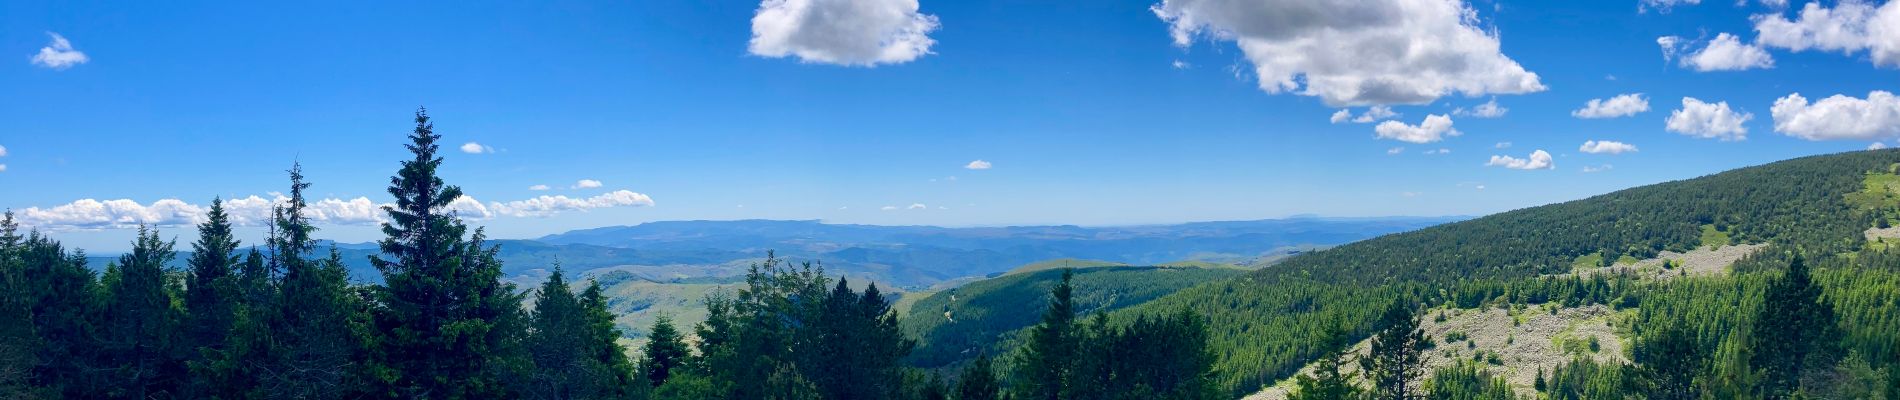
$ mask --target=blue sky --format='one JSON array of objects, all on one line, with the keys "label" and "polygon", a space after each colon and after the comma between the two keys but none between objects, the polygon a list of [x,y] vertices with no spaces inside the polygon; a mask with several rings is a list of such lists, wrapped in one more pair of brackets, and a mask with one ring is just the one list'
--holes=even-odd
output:
[{"label": "blue sky", "polygon": [[[1101,225],[1271,218],[1287,216],[1481,215],[1799,156],[1857,150],[1900,136],[1900,104],[1879,95],[1900,83],[1900,4],[1856,2],[1799,3],[1662,0],[1559,2],[1377,0],[1345,8],[1320,0],[1017,1],[859,0],[657,1],[630,2],[414,2],[312,6],[249,2],[119,3],[12,1],[0,4],[0,189],[0,207],[38,212],[38,226],[80,247],[105,251],[126,247],[128,223],[151,222],[188,239],[189,212],[217,197],[269,199],[287,185],[283,170],[301,161],[318,197],[340,200],[323,236],[349,242],[375,239],[374,218],[345,213],[383,202],[416,106],[427,106],[448,146],[443,174],[486,208],[481,224],[503,238],[533,237],[579,228],[681,219],[818,219],[843,223],[948,225],[1063,224]],[[1630,94],[1647,111],[1607,110],[1614,118],[1577,118],[1588,101]],[[1374,105],[1397,115],[1355,124]],[[1260,85],[1262,72],[1286,74],[1287,85]],[[453,148],[479,142],[479,155]]]}]

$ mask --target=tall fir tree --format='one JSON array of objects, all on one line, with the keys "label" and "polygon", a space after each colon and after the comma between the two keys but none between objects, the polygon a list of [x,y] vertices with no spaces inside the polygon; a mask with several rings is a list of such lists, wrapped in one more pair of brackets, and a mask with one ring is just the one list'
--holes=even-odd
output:
[{"label": "tall fir tree", "polygon": [[1413,304],[1401,298],[1394,301],[1375,324],[1375,332],[1368,355],[1360,359],[1361,370],[1365,372],[1368,380],[1373,384],[1373,398],[1391,400],[1404,400],[1417,398],[1421,395],[1410,386],[1425,372],[1421,363],[1424,337]]},{"label": "tall fir tree", "polygon": [[1751,364],[1762,373],[1761,382],[1763,395],[1772,398],[1787,398],[1801,393],[1803,381],[1810,373],[1823,372],[1831,369],[1839,347],[1840,335],[1833,307],[1822,298],[1822,289],[1812,281],[1808,267],[1800,254],[1795,254],[1782,277],[1773,281],[1765,291],[1762,304],[1754,326]]},{"label": "tall fir tree", "polygon": [[11,211],[7,211],[0,219],[0,398],[17,399],[52,398],[58,395],[48,388],[38,385],[33,381],[33,371],[39,364],[38,353],[44,343],[34,331],[32,307],[32,288],[28,287],[22,254],[27,243],[19,233],[18,225]]},{"label": "tall fir tree", "polygon": [[[198,226],[199,238],[192,246],[193,251],[188,261],[189,272],[184,301],[187,312],[186,327],[186,343],[192,350],[189,363],[194,372],[209,369],[208,360],[222,352],[235,321],[238,308],[243,296],[239,289],[238,269],[241,258],[236,252],[239,242],[233,235],[232,227],[221,200],[214,199],[207,214],[207,220]],[[212,383],[194,379],[190,393],[196,397],[213,392]]]},{"label": "tall fir tree", "polygon": [[1344,369],[1350,361],[1352,343],[1347,337],[1344,331],[1335,325],[1327,327],[1326,342],[1321,345],[1326,349],[1321,355],[1317,363],[1309,374],[1296,377],[1296,389],[1289,394],[1289,400],[1335,400],[1359,398],[1363,391],[1354,381],[1357,377],[1357,372],[1349,372]]},{"label": "tall fir tree", "polygon": [[595,358],[587,311],[572,291],[558,265],[537,293],[527,346],[533,366],[530,383],[522,394],[525,398],[545,399],[607,398],[620,394],[621,390],[615,387],[605,364]]},{"label": "tall fir tree", "polygon": [[147,399],[186,397],[182,391],[187,375],[184,356],[189,349],[182,335],[184,312],[175,306],[178,287],[166,265],[176,257],[173,243],[160,239],[158,231],[141,226],[131,252],[123,255],[108,270],[105,282],[104,318],[98,344],[110,377],[115,383],[107,394],[112,397]]},{"label": "tall fir tree", "polygon": [[102,356],[104,349],[93,339],[102,334],[100,317],[102,288],[92,270],[87,267],[84,251],[68,251],[59,243],[36,232],[27,235],[14,252],[20,266],[19,279],[9,291],[9,295],[17,296],[30,314],[31,327],[37,338],[36,362],[28,380],[43,393],[53,393],[60,398],[101,398],[109,395],[107,391],[115,381],[109,373],[113,368]]},{"label": "tall fir tree", "polygon": [[[1633,358],[1638,364],[1639,375],[1644,382],[1645,396],[1650,399],[1667,400],[1687,400],[1699,398],[1701,394],[1694,380],[1704,367],[1706,357],[1692,330],[1680,323],[1670,323],[1662,328],[1641,336],[1632,352]],[[1540,383],[1543,378],[1540,371]]]},{"label": "tall fir tree", "polygon": [[673,373],[689,361],[691,354],[681,335],[668,316],[662,315],[656,319],[647,336],[648,340],[643,349],[638,367],[643,380],[641,383],[656,387],[663,385]]},{"label": "tall fir tree", "polygon": [[1073,269],[1065,269],[1059,282],[1052,288],[1050,300],[1041,322],[1030,330],[1028,340],[1015,365],[1013,388],[1014,398],[1025,400],[1061,400],[1067,398],[1068,384],[1076,365],[1079,342],[1073,299]]},{"label": "tall fir tree", "polygon": [[647,387],[637,380],[635,365],[632,359],[628,357],[626,347],[619,343],[622,333],[614,322],[615,316],[608,306],[607,298],[597,280],[589,280],[588,285],[578,297],[588,329],[587,336],[589,340],[585,347],[591,349],[590,355],[597,364],[602,366],[601,384],[609,388],[609,394],[619,397],[637,395],[648,392]]},{"label": "tall fir tree", "polygon": [[996,377],[992,359],[986,354],[979,354],[979,356],[963,368],[958,374],[953,396],[957,400],[997,400],[1001,395],[1001,387]]},{"label": "tall fir tree", "polygon": [[[443,160],[438,156],[440,135],[435,134],[425,109],[417,111],[408,149],[413,155],[392,178],[388,192],[395,198],[394,205],[384,207],[390,221],[381,227],[386,238],[379,242],[382,255],[371,257],[371,263],[384,274],[384,283],[375,288],[374,329],[378,338],[375,371],[380,395],[408,398],[433,399],[487,398],[508,396],[508,389],[498,374],[522,362],[509,353],[519,350],[517,327],[522,328],[519,304],[507,304],[520,297],[500,281],[500,266],[490,250],[465,240],[466,228],[449,206],[463,195],[458,187],[446,185],[436,172]],[[519,326],[497,329],[501,324]]]}]

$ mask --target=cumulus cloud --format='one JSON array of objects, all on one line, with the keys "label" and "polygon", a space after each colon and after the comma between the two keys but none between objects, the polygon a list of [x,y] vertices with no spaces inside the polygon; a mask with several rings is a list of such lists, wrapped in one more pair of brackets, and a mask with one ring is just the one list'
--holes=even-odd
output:
[{"label": "cumulus cloud", "polygon": [[1716,103],[1707,103],[1691,97],[1683,97],[1682,108],[1672,111],[1671,115],[1666,121],[1666,130],[1694,137],[1726,141],[1745,140],[1747,129],[1743,124],[1754,117],[1752,113],[1740,112],[1731,109],[1725,101]]},{"label": "cumulus cloud", "polygon": [[1575,110],[1571,113],[1574,117],[1589,119],[1614,118],[1630,116],[1638,113],[1650,111],[1648,99],[1643,93],[1629,93],[1615,96],[1608,99],[1590,99],[1583,108]]},{"label": "cumulus cloud", "polygon": [[1197,38],[1234,42],[1252,65],[1260,89],[1270,93],[1290,93],[1318,97],[1331,106],[1402,104],[1425,104],[1447,95],[1521,94],[1546,90],[1536,75],[1502,53],[1498,36],[1481,28],[1476,12],[1460,0],[1374,0],[1347,2],[1324,0],[1164,0],[1150,9],[1170,26],[1171,37],[1178,46],[1189,47]]},{"label": "cumulus cloud", "polygon": [[[1526,159],[1521,159],[1509,156],[1499,155],[1493,155],[1485,165],[1488,166],[1497,166],[1512,169],[1525,170],[1554,169],[1555,165],[1551,155],[1543,150],[1536,150]],[[1478,188],[1482,189],[1482,185]]]},{"label": "cumulus cloud", "polygon": [[1636,146],[1621,142],[1613,141],[1600,141],[1590,140],[1585,142],[1580,146],[1579,151],[1584,153],[1595,154],[1619,154],[1627,152],[1637,152],[1638,150]]},{"label": "cumulus cloud", "polygon": [[986,170],[992,168],[992,163],[984,160],[979,159],[970,162],[964,166],[964,168],[974,170]]},{"label": "cumulus cloud", "polygon": [[1349,109],[1342,109],[1334,113],[1330,118],[1330,122],[1335,124],[1348,121],[1356,123],[1370,123],[1394,117],[1400,115],[1386,106],[1371,106],[1358,116],[1354,117]]},{"label": "cumulus cloud", "polygon": [[578,181],[570,187],[573,189],[580,189],[599,188],[604,185],[601,181],[589,179],[583,179]]},{"label": "cumulus cloud", "polygon": [[937,17],[920,13],[918,0],[763,0],[752,20],[752,36],[747,50],[752,54],[771,58],[796,57],[802,62],[864,67],[908,62],[931,53],[930,48],[936,42],[927,35],[939,27]]},{"label": "cumulus cloud", "polygon": [[528,190],[535,191],[544,191],[552,189],[548,185],[542,184],[536,184],[538,185],[533,185],[528,188]]},{"label": "cumulus cloud", "polygon": [[1639,3],[1639,12],[1646,12],[1649,10],[1655,10],[1661,13],[1669,13],[1675,6],[1690,5],[1698,5],[1701,0],[1641,0]]},{"label": "cumulus cloud", "polygon": [[31,63],[39,66],[56,70],[63,70],[89,61],[89,57],[84,53],[75,49],[68,39],[57,33],[47,32],[51,39],[48,44],[31,57]]},{"label": "cumulus cloud", "polygon": [[[1708,42],[1701,48],[1682,56],[1679,64],[1684,67],[1701,72],[1718,71],[1735,71],[1752,69],[1773,68],[1774,60],[1767,52],[1757,45],[1744,43],[1736,36],[1728,33],[1719,33],[1716,37]],[[1663,40],[1674,37],[1659,38],[1658,43],[1664,47],[1665,59],[1688,50],[1692,44],[1679,39]]]},{"label": "cumulus cloud", "polygon": [[1820,1],[1808,2],[1792,20],[1778,13],[1754,16],[1758,44],[1773,48],[1781,48],[1797,52],[1809,50],[1828,51],[1850,54],[1867,51],[1875,66],[1900,67],[1900,2],[1890,1],[1877,7],[1865,1],[1857,0],[1843,0],[1832,9],[1822,6]]},{"label": "cumulus cloud", "polygon": [[566,211],[585,211],[593,209],[617,207],[637,207],[654,206],[654,201],[647,195],[626,190],[619,190],[585,198],[570,198],[566,196],[539,196],[531,199],[503,202],[492,202],[487,204],[484,210],[497,215],[516,217],[546,217]]},{"label": "cumulus cloud", "polygon": [[1375,127],[1376,138],[1389,139],[1412,143],[1430,143],[1439,141],[1449,136],[1458,136],[1462,134],[1453,128],[1453,121],[1448,115],[1429,115],[1418,125],[1411,125],[1396,121],[1385,121]]},{"label": "cumulus cloud", "polygon": [[1879,150],[1888,148],[1888,146],[1881,142],[1872,142],[1867,148],[1867,150]]},{"label": "cumulus cloud", "polygon": [[460,146],[460,150],[465,153],[475,154],[494,153],[494,148],[475,142],[469,142]]},{"label": "cumulus cloud", "polygon": [[1477,118],[1497,118],[1505,115],[1509,109],[1499,106],[1495,98],[1489,101],[1474,107],[1468,110],[1461,107],[1454,111],[1454,115],[1465,116],[1469,116]]},{"label": "cumulus cloud", "polygon": [[1900,98],[1889,92],[1876,90],[1869,93],[1866,98],[1855,98],[1837,94],[1811,103],[1797,92],[1776,100],[1771,111],[1776,131],[1787,135],[1810,140],[1872,140],[1900,136]]}]

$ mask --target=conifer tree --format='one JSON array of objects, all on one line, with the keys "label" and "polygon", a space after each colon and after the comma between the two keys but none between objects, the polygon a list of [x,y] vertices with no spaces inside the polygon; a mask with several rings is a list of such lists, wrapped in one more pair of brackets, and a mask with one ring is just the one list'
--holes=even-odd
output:
[{"label": "conifer tree", "polygon": [[644,380],[641,383],[656,387],[663,385],[674,371],[686,363],[691,355],[681,336],[668,316],[661,315],[655,321],[647,336],[649,340],[644,347],[639,365],[639,370]]},{"label": "conifer tree", "polygon": [[1067,386],[1076,365],[1079,341],[1072,296],[1073,269],[1065,269],[1061,279],[1051,291],[1051,299],[1041,322],[1030,330],[1027,344],[1016,363],[1014,376],[1018,378],[1014,383],[1014,398],[1025,400],[1058,400],[1066,398]]},{"label": "conifer tree", "polygon": [[31,380],[34,367],[38,364],[37,352],[42,343],[33,331],[32,313],[29,288],[25,286],[24,267],[19,256],[23,242],[12,212],[8,210],[0,219],[0,398],[24,399],[55,397],[52,393],[34,385]]},{"label": "conifer tree", "polygon": [[183,383],[187,377],[184,356],[187,348],[181,339],[183,314],[174,304],[178,287],[169,274],[166,265],[176,256],[172,242],[161,240],[157,231],[141,226],[132,251],[122,256],[108,270],[105,285],[104,319],[98,345],[113,384],[108,391],[108,396],[145,399],[182,397]]},{"label": "conifer tree", "polygon": [[[1697,343],[1693,333],[1679,323],[1671,323],[1663,328],[1642,337],[1634,348],[1633,355],[1639,365],[1638,372],[1646,384],[1646,398],[1663,400],[1680,399],[1684,400],[1697,398],[1701,395],[1695,383],[1695,377],[1702,370],[1705,359],[1701,346]],[[1539,381],[1541,386],[1543,377],[1540,369]]]},{"label": "conifer tree", "polygon": [[[622,333],[614,322],[615,316],[607,307],[607,298],[597,281],[589,280],[588,287],[578,296],[588,330],[587,335],[589,342],[586,346],[593,351],[589,354],[594,362],[602,367],[600,376],[596,377],[606,387],[611,395],[623,397],[649,392],[643,381],[637,379],[634,362],[627,356],[626,348],[619,343]],[[684,344],[680,344],[682,351],[680,356],[685,357]]]},{"label": "conifer tree", "polygon": [[977,358],[964,367],[957,377],[954,394],[956,400],[997,400],[1001,395],[1001,388],[996,378],[992,359],[986,354],[980,354]]},{"label": "conifer tree", "polygon": [[1351,343],[1342,330],[1335,326],[1328,326],[1326,335],[1327,341],[1321,345],[1326,349],[1321,355],[1311,374],[1298,376],[1296,381],[1297,387],[1288,397],[1292,400],[1318,400],[1351,399],[1359,398],[1363,390],[1354,383],[1357,373],[1344,371],[1344,367],[1349,363]]},{"label": "conifer tree", "polygon": [[[193,251],[188,263],[190,270],[185,295],[185,305],[188,313],[186,326],[188,346],[193,349],[190,363],[195,370],[208,367],[205,358],[222,350],[236,318],[237,309],[243,296],[239,291],[238,273],[237,269],[241,260],[235,252],[240,242],[233,237],[231,225],[220,200],[214,199],[207,214],[207,220],[198,226],[199,239],[192,244]],[[194,386],[204,386],[203,382],[194,382]]]},{"label": "conifer tree", "polygon": [[1405,400],[1419,397],[1420,393],[1412,390],[1408,385],[1422,375],[1421,354],[1424,337],[1413,306],[1402,298],[1395,299],[1375,325],[1375,332],[1369,354],[1360,360],[1361,369],[1372,383],[1374,399]]},{"label": "conifer tree", "polygon": [[102,347],[94,339],[102,334],[99,319],[101,285],[87,265],[84,251],[66,251],[60,243],[35,232],[27,235],[13,253],[20,268],[16,284],[8,294],[18,297],[30,314],[31,327],[37,338],[37,359],[29,381],[43,393],[51,393],[60,398],[100,398],[108,395],[111,365],[101,358]]},{"label": "conifer tree", "polygon": [[534,365],[530,387],[522,393],[527,398],[548,399],[605,398],[617,393],[608,377],[605,365],[594,357],[595,350],[587,311],[572,291],[558,265],[536,295],[535,308],[531,318],[531,329],[527,344],[530,359]]},{"label": "conifer tree", "polygon": [[1762,390],[1767,397],[1781,398],[1795,395],[1800,391],[1803,379],[1808,373],[1830,369],[1839,345],[1839,333],[1833,307],[1822,298],[1821,288],[1813,283],[1807,266],[1800,254],[1795,254],[1782,277],[1772,282],[1766,290],[1754,328],[1751,364],[1763,374],[1761,378]]},{"label": "conifer tree", "polygon": [[500,267],[491,250],[465,240],[466,227],[448,206],[463,195],[459,188],[445,184],[436,172],[443,160],[437,155],[440,136],[434,133],[426,111],[417,111],[408,149],[413,155],[391,179],[389,190],[395,205],[384,207],[390,221],[381,227],[386,237],[379,243],[382,256],[371,256],[371,263],[384,274],[384,283],[375,288],[374,326],[378,337],[377,360],[382,394],[404,398],[443,399],[501,397],[508,393],[498,373],[520,365],[520,359],[506,353],[518,350],[520,333],[504,326],[520,323],[518,298],[509,285],[499,282]]}]

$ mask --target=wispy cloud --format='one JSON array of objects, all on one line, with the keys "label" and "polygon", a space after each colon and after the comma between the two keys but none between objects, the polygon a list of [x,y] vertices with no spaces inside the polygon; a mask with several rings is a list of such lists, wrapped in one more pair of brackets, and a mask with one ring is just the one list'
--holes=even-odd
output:
[{"label": "wispy cloud", "polygon": [[89,62],[89,57],[84,53],[74,48],[70,41],[62,35],[52,32],[47,32],[51,39],[48,44],[31,57],[32,64],[56,70],[63,70],[81,64]]},{"label": "wispy cloud", "polygon": [[972,170],[986,170],[992,168],[992,163],[984,160],[979,159],[970,162],[965,165],[964,168]]},{"label": "wispy cloud", "polygon": [[570,187],[573,189],[580,189],[599,188],[604,185],[601,181],[589,179],[583,179],[578,181]]},{"label": "wispy cloud", "polygon": [[468,142],[460,146],[460,150],[465,153],[472,154],[481,154],[492,153],[495,151],[492,147],[475,142]]}]

